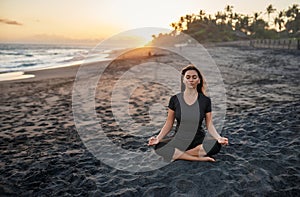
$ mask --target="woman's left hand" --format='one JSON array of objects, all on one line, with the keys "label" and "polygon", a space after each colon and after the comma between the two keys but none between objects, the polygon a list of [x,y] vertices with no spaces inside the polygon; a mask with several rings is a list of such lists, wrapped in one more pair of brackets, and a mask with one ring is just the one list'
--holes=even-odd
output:
[{"label": "woman's left hand", "polygon": [[216,140],[222,145],[228,145],[228,139],[229,138],[221,137]]}]

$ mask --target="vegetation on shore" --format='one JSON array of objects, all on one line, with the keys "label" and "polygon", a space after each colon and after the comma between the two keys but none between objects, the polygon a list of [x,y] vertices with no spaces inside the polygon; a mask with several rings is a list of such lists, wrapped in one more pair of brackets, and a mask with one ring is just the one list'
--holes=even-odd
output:
[{"label": "vegetation on shore", "polygon": [[278,11],[271,3],[266,9],[265,12],[256,12],[252,15],[246,15],[234,12],[233,6],[227,5],[223,11],[218,11],[215,15],[206,14],[204,10],[200,10],[198,14],[190,14],[180,17],[179,21],[171,24],[173,31],[165,34],[153,35],[152,44],[161,44],[174,43],[174,40],[178,40],[175,42],[183,42],[180,38],[181,32],[190,36],[200,42],[219,42],[240,40],[259,39],[263,39],[300,38],[300,13],[299,4],[290,5],[287,10]]}]

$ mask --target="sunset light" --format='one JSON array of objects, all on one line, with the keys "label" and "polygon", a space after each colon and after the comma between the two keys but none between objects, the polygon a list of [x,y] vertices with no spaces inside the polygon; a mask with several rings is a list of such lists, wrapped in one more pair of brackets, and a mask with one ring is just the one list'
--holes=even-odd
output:
[{"label": "sunset light", "polygon": [[283,0],[261,1],[247,1],[229,0],[225,2],[220,0],[208,1],[192,1],[188,2],[183,0],[178,1],[168,0],[160,1],[156,0],[150,1],[130,0],[126,1],[120,0],[81,0],[67,1],[55,0],[43,1],[29,0],[25,1],[15,0],[1,0],[0,5],[0,42],[33,42],[72,41],[93,42],[98,41],[120,32],[134,28],[145,27],[155,27],[170,28],[170,24],[179,20],[179,17],[188,13],[198,13],[200,9],[212,14],[219,10],[223,10],[226,5],[232,5],[236,11],[247,14],[251,14],[255,11],[265,12],[265,8],[272,3],[277,9],[284,9],[297,2],[293,0]]},{"label": "sunset light", "polygon": [[300,4],[299,0],[0,0],[0,88],[1,92],[0,107],[0,196],[90,196],[113,197],[128,196],[132,197],[151,196],[159,197],[180,196],[300,196],[300,148],[299,126],[300,114]]}]

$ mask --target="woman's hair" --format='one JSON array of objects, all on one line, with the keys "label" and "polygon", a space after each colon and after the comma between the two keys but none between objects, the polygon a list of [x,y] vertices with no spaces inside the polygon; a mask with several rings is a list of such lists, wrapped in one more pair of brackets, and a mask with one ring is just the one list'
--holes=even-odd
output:
[{"label": "woman's hair", "polygon": [[183,82],[183,80],[184,76],[187,71],[192,70],[196,71],[200,80],[200,82],[197,86],[197,89],[198,93],[202,93],[202,94],[206,95],[206,83],[204,78],[200,71],[199,71],[197,67],[196,68],[193,64],[189,64],[189,65],[183,68],[181,72],[181,76],[182,80],[181,80],[182,85],[181,86],[181,91],[183,92],[185,88],[184,84],[182,82]]}]

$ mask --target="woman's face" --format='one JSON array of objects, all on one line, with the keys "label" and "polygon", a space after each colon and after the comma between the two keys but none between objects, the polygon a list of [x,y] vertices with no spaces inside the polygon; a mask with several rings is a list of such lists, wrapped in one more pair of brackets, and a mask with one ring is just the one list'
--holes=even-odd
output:
[{"label": "woman's face", "polygon": [[196,86],[200,83],[200,79],[196,71],[194,70],[187,70],[185,74],[183,80],[184,85],[185,83],[186,88],[192,88],[194,89],[198,87]]}]

